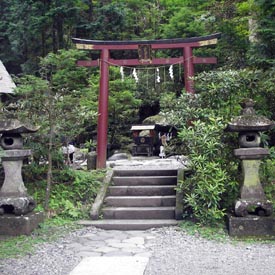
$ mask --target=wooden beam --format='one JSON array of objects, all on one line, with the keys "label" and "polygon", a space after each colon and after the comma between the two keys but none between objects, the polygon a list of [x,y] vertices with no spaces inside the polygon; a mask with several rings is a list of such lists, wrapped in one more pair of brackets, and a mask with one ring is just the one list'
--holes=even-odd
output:
[{"label": "wooden beam", "polygon": [[72,39],[75,44],[77,49],[86,50],[100,50],[104,49],[113,50],[137,50],[139,45],[143,45],[146,44],[151,45],[151,49],[171,49],[189,47],[199,47],[217,44],[217,40],[222,35],[219,33],[206,36],[187,38],[182,39],[182,38],[171,39],[149,40],[124,41],[111,41],[91,40],[75,38]]},{"label": "wooden beam", "polygon": [[[150,44],[152,48],[152,50],[165,49],[180,49],[186,47],[190,47],[192,48],[205,46],[217,44],[217,40],[216,38],[208,41],[201,41],[188,43],[184,43],[164,44]],[[76,48],[82,50],[101,50],[105,49],[112,50],[138,50],[138,48],[139,44],[118,45],[114,44],[115,45],[107,45],[87,44],[83,43],[79,42],[80,43],[74,43],[76,44]]]}]

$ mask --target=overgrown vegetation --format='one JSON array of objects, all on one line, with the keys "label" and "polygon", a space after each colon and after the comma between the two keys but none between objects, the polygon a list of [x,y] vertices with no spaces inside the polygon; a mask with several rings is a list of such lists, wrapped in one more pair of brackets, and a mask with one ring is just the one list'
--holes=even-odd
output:
[{"label": "overgrown vegetation", "polygon": [[[48,210],[48,217],[57,217],[65,219],[75,220],[89,217],[89,211],[92,203],[102,182],[106,172],[103,170],[88,171],[74,170],[68,167],[64,167],[62,170],[58,169],[53,169],[53,180]],[[37,209],[43,210],[44,200],[45,200],[47,167],[44,165],[38,165],[34,163],[24,168],[24,179],[29,192],[34,198],[38,205]]]},{"label": "overgrown vegetation", "polygon": [[[110,69],[109,144],[110,149],[120,148],[126,149],[130,142],[129,129],[131,124],[141,123],[144,118],[161,112],[179,131],[178,139],[174,139],[169,154],[186,154],[190,158],[193,172],[181,187],[185,192],[184,202],[186,207],[186,215],[204,224],[214,224],[221,221],[238,195],[238,160],[232,156],[233,149],[238,147],[237,136],[223,131],[228,121],[240,111],[239,102],[248,97],[256,101],[255,110],[271,119],[275,119],[275,69],[274,65],[275,9],[275,0],[259,0],[205,1],[201,0],[109,1],[81,1],[77,0],[47,1],[36,1],[2,0],[0,4],[1,21],[0,26],[0,57],[11,73],[17,74],[18,91],[20,107],[19,112],[21,118],[28,118],[35,124],[39,124],[41,128],[37,135],[27,140],[29,144],[34,150],[34,164],[27,169],[26,176],[33,174],[46,174],[45,167],[37,163],[48,163],[48,184],[45,202],[46,209],[53,210],[53,214],[61,212],[73,218],[79,217],[82,203],[81,198],[78,203],[71,200],[72,193],[66,189],[67,179],[76,192],[84,192],[81,185],[93,192],[85,183],[90,181],[91,173],[69,171],[63,164],[59,153],[62,137],[67,141],[72,139],[79,143],[95,146],[97,101],[99,77],[98,70],[77,67],[75,63],[78,59],[100,59],[99,53],[85,53],[72,49],[71,37],[91,39],[114,40],[180,38],[206,35],[212,33],[221,32],[222,36],[217,45],[193,50],[194,56],[218,56],[218,65],[196,65],[195,95],[186,95],[182,88],[184,84],[182,67],[175,63],[173,81],[169,78],[168,68],[160,68],[161,83],[156,82],[156,68],[144,68],[139,74],[139,82],[135,83],[131,68],[124,67],[124,80],[118,67]],[[275,202],[274,193],[274,148],[271,156],[264,161],[261,172],[264,185],[268,198]],[[182,54],[175,50],[166,50],[152,53],[157,57],[176,57]],[[127,51],[111,53],[113,58],[136,58],[138,53]],[[264,139],[264,146],[274,147],[274,132],[266,133],[271,139]],[[43,192],[37,190],[33,191],[38,200],[42,202]],[[34,181],[42,181],[41,187],[45,188],[45,178]],[[49,200],[50,192],[55,199]]]},{"label": "overgrown vegetation", "polygon": [[[75,68],[75,63],[78,58],[82,56],[81,52],[73,50],[71,51],[60,51],[59,54],[48,54],[46,58],[41,59],[40,66],[40,77],[29,75],[19,78],[19,87],[17,91],[18,101],[17,115],[20,119],[29,121],[33,124],[42,126],[40,130],[34,139],[39,140],[46,153],[44,160],[47,161],[47,182],[44,203],[45,210],[48,211],[52,185],[53,161],[53,155],[60,149],[62,145],[68,146],[68,143],[83,131],[83,125],[85,120],[94,118],[96,115],[93,111],[80,104],[82,95],[81,90],[86,80],[86,71],[81,68]],[[41,160],[41,155],[37,159],[38,164]],[[78,85],[75,84],[77,79]]]},{"label": "overgrown vegetation", "polygon": [[[229,120],[234,116],[239,115],[240,109],[239,103],[246,97],[250,97],[258,99],[256,109],[259,113],[270,115],[266,109],[262,110],[261,105],[268,104],[259,93],[265,80],[263,72],[258,71],[256,75],[246,70],[242,70],[236,71],[229,70],[225,71],[214,71],[207,73],[206,72],[199,74],[196,78],[196,95],[182,94],[179,98],[175,97],[170,97],[170,105],[174,106],[173,111],[164,113],[169,117],[169,121],[174,121],[176,127],[180,129],[177,144],[180,144],[180,151],[185,153],[190,158],[192,173],[181,183],[180,188],[184,192],[185,216],[194,220],[202,224],[216,224],[222,221],[227,212],[231,211],[239,192],[239,184],[240,172],[238,168],[239,164],[239,160],[234,157],[232,153],[234,148],[238,148],[237,134],[231,134],[224,131]],[[263,165],[265,178],[262,178],[270,200],[274,201],[274,184],[271,179],[274,179],[274,170],[267,168],[272,163],[273,153],[271,156]],[[268,140],[264,141],[268,144]]]}]

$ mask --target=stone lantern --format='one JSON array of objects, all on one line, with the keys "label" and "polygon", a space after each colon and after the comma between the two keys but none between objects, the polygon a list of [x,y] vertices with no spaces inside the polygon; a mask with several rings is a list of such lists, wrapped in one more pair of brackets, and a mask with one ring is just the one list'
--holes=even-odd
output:
[{"label": "stone lantern", "polygon": [[273,122],[263,116],[256,115],[254,108],[254,101],[250,99],[246,99],[242,104],[243,109],[240,116],[233,118],[226,128],[227,131],[239,133],[239,142],[240,148],[234,150],[234,155],[241,160],[243,179],[240,192],[240,198],[236,201],[234,211],[236,216],[229,219],[229,234],[231,230],[231,235],[241,236],[246,235],[254,235],[269,234],[273,234],[273,220],[269,220],[269,226],[271,231],[267,230],[266,225],[266,220],[259,218],[271,216],[272,212],[272,204],[267,199],[260,181],[259,174],[260,160],[269,154],[269,149],[260,147],[261,140],[260,136],[260,132],[269,130],[272,126]]},{"label": "stone lantern", "polygon": [[0,234],[12,235],[29,234],[32,229],[43,219],[41,213],[31,213],[35,207],[35,202],[32,197],[28,195],[27,191],[22,178],[22,170],[23,160],[27,157],[31,155],[31,149],[23,149],[23,139],[21,134],[35,132],[39,129],[22,123],[16,119],[8,119],[0,121],[0,135],[1,133],[0,144],[3,149],[0,153],[4,170],[5,176],[4,182],[0,190]]}]

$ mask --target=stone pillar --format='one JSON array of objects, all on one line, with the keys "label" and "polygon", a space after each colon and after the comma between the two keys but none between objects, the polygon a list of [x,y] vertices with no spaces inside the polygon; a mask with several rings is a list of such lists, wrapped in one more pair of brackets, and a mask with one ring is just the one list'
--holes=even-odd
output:
[{"label": "stone pillar", "polygon": [[2,161],[3,166],[5,174],[4,182],[0,191],[0,214],[10,214],[21,215],[26,214],[30,212],[34,209],[36,204],[32,197],[27,194],[27,190],[24,184],[22,177],[22,167],[24,158],[31,155],[31,150],[17,149],[12,150],[7,150],[3,152]]},{"label": "stone pillar", "polygon": [[95,170],[96,168],[97,160],[97,156],[96,152],[89,152],[87,155],[87,170]]},{"label": "stone pillar", "polygon": [[2,186],[0,190],[0,235],[13,235],[30,234],[44,218],[44,214],[42,212],[32,213],[36,205],[32,197],[28,195],[27,190],[23,182],[22,173],[23,160],[27,157],[31,155],[31,150],[27,149],[23,149],[23,140],[21,133],[35,132],[38,129],[26,127],[17,120],[12,119],[8,119],[4,121],[0,121],[0,133],[2,134],[0,141],[1,147],[5,150],[1,152],[1,157],[5,175],[5,178]]},{"label": "stone pillar", "polygon": [[261,161],[265,156],[269,155],[269,150],[266,148],[261,148],[260,145],[261,141],[259,132],[269,130],[273,123],[265,117],[256,115],[254,108],[254,102],[250,99],[246,99],[242,105],[243,109],[241,115],[233,119],[228,125],[226,131],[239,132],[239,142],[240,148],[234,150],[234,155],[241,160],[242,168],[242,174],[243,178],[241,183],[240,198],[235,202],[234,215],[228,215],[228,227],[230,236],[245,237],[260,237],[275,236],[275,220],[272,216],[272,204],[266,197],[260,181],[259,172]]}]

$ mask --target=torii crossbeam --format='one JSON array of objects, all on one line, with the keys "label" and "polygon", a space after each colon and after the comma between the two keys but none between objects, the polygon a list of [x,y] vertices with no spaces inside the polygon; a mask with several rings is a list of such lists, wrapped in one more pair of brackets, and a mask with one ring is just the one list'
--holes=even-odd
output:
[{"label": "torii crossbeam", "polygon": [[[194,93],[193,81],[194,71],[194,64],[216,64],[218,60],[214,57],[197,57],[193,56],[193,48],[217,44],[218,37],[220,39],[220,33],[210,35],[201,37],[196,37],[184,39],[143,40],[139,41],[109,41],[89,40],[74,38],[72,39],[75,44],[77,49],[86,50],[94,50],[101,51],[100,59],[96,60],[82,60],[77,62],[77,65],[88,67],[100,66],[100,86],[99,97],[97,135],[97,168],[106,168],[107,146],[108,114],[109,64],[120,66],[139,66],[164,65],[183,64],[184,70],[184,76],[185,88],[188,93]],[[158,50],[161,49],[182,49],[183,55],[179,57],[171,58],[152,58],[151,53],[152,50]],[[139,59],[114,59],[110,57],[110,51],[114,51],[117,50],[138,50]]]}]

